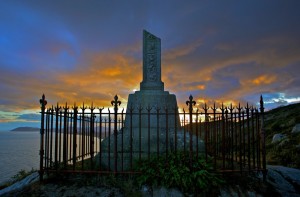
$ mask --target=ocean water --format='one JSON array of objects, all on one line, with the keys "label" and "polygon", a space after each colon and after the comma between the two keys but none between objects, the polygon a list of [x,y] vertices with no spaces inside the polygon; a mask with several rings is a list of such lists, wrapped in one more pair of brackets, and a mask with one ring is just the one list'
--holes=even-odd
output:
[{"label": "ocean water", "polygon": [[1,131],[0,134],[0,184],[4,182],[9,181],[12,176],[16,175],[19,171],[23,169],[29,171],[33,168],[37,170],[39,167],[39,150],[40,136],[39,132],[17,132]]}]

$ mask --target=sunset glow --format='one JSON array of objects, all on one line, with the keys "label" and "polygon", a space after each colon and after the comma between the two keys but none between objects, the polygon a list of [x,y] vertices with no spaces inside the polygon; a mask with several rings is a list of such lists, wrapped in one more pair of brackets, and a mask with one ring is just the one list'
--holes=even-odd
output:
[{"label": "sunset glow", "polygon": [[260,95],[263,95],[267,109],[300,101],[300,19],[300,1],[274,1],[270,2],[254,1],[245,2],[241,1],[226,2],[196,1],[186,2],[178,1],[108,1],[83,2],[63,1],[30,1],[4,1],[0,3],[0,130],[12,129],[17,126],[38,126],[40,105],[39,100],[44,92],[50,106],[58,103],[81,104],[110,107],[110,102],[117,93],[125,108],[129,94],[139,90],[139,85],[142,80],[142,32],[145,28],[162,39],[162,80],[165,85],[165,90],[175,94],[180,108],[186,107],[185,102],[192,93],[198,108],[206,103],[211,107],[214,103],[228,105],[247,104],[257,106]]}]

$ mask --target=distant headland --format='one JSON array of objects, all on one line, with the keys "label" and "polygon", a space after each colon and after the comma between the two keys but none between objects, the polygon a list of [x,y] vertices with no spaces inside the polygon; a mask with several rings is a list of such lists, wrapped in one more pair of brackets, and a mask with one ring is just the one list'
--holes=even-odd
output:
[{"label": "distant headland", "polygon": [[13,131],[28,132],[36,131],[40,131],[40,128],[34,127],[17,127],[17,128],[10,130]]}]

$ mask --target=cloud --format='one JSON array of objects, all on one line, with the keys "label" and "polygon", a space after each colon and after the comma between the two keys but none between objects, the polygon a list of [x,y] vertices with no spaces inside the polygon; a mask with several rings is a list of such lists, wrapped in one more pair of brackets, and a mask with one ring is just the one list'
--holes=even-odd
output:
[{"label": "cloud", "polygon": [[273,75],[263,75],[259,76],[252,80],[251,83],[255,85],[268,84],[272,83],[276,80],[277,76]]},{"label": "cloud", "polygon": [[37,122],[38,120],[38,123],[41,119],[41,115],[37,113],[35,114],[21,114],[17,117],[16,121],[20,121],[33,122]]},{"label": "cloud", "polygon": [[142,78],[142,30],[147,29],[162,39],[162,79],[165,84],[165,89],[177,95],[178,102],[182,105],[191,93],[200,103],[207,102],[247,102],[256,103],[261,93],[266,96],[276,93],[285,93],[284,100],[299,98],[300,82],[298,77],[300,60],[300,32],[298,2],[294,1],[290,2],[275,1],[271,4],[262,2],[217,2],[206,2],[194,1],[187,4],[179,1],[165,2],[119,2],[116,6],[114,1],[104,2],[100,1],[93,4],[74,2],[69,6],[70,1],[57,3],[48,1],[41,2],[28,1],[24,2],[1,3],[0,22],[0,90],[3,94],[0,98],[0,109],[6,112],[22,112],[26,109],[39,110],[39,99],[44,92],[49,106],[57,103],[82,103],[108,106],[116,93],[126,105],[128,95],[134,89],[138,89]]},{"label": "cloud", "polygon": [[200,40],[193,41],[189,44],[187,44],[180,46],[174,48],[169,50],[165,53],[164,54],[164,58],[166,61],[170,59],[173,60],[175,60],[180,57],[183,56],[189,55],[194,52],[197,48],[201,46],[202,41],[199,39]]}]

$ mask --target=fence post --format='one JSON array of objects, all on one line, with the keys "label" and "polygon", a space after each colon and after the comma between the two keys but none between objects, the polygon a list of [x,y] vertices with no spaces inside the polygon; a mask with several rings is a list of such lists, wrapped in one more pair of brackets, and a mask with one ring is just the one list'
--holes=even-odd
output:
[{"label": "fence post", "polygon": [[67,102],[63,108],[64,110],[64,116],[63,114],[64,119],[64,123],[63,136],[63,161],[64,169],[66,169],[67,163],[67,156],[68,152],[67,147],[68,149],[67,142],[68,142],[67,135],[68,117],[67,119],[68,113],[69,108],[67,104]]},{"label": "fence post", "polygon": [[60,109],[61,111],[61,106],[60,108],[58,102],[57,105],[55,108],[55,117],[56,121],[55,128],[55,169],[58,170],[58,130],[59,114]]},{"label": "fence post", "polygon": [[43,168],[43,164],[44,148],[43,150],[44,144],[44,119],[45,111],[45,107],[47,103],[46,99],[45,101],[45,96],[43,93],[42,98],[41,100],[40,98],[41,112],[41,122],[40,135],[41,133],[40,140],[40,169],[39,171],[40,181],[43,181],[43,176],[44,172]]},{"label": "fence post", "polygon": [[147,108],[146,106],[146,109],[148,113],[148,159],[150,159],[150,112],[152,108],[152,106],[151,108],[149,104]]},{"label": "fence post", "polygon": [[91,113],[90,128],[90,133],[89,138],[90,138],[89,142],[90,147],[88,148],[90,148],[91,162],[91,169],[95,168],[94,167],[94,141],[95,127],[94,129],[95,125],[94,124],[96,116],[94,115],[94,111],[95,107],[93,106],[93,102],[90,108]]},{"label": "fence post", "polygon": [[112,106],[114,106],[114,173],[118,172],[117,171],[117,122],[118,108],[118,104],[120,107],[121,101],[118,101],[118,97],[116,94],[113,101],[111,101]]},{"label": "fence post", "polygon": [[75,102],[74,104],[73,109],[74,110],[74,114],[73,129],[73,170],[75,170],[75,167],[77,159],[76,155],[77,145],[77,121],[78,109],[78,105],[77,107]]},{"label": "fence post", "polygon": [[210,150],[209,134],[209,130],[208,125],[209,127],[208,111],[209,108],[207,107],[206,102],[203,108],[204,112],[205,119],[204,117],[204,127],[205,143],[205,158],[207,162],[208,160],[208,153]]},{"label": "fence post", "polygon": [[84,165],[85,149],[85,134],[86,136],[85,132],[86,128],[85,123],[85,111],[87,108],[88,107],[84,106],[84,101],[82,107],[80,107],[82,111],[81,120],[81,165],[82,163],[81,167],[82,171],[84,169]]},{"label": "fence post", "polygon": [[157,124],[157,158],[159,155],[159,150],[160,152],[159,147],[160,149],[159,140],[159,113],[160,107],[157,106],[156,108],[156,112]]},{"label": "fence post", "polygon": [[265,138],[264,121],[264,107],[263,98],[261,94],[260,100],[260,104],[261,118],[261,138],[262,152],[263,168],[263,180],[266,181],[266,176],[267,172],[266,167],[266,155]]},{"label": "fence post", "polygon": [[220,109],[221,109],[222,115],[221,123],[222,127],[222,133],[221,137],[222,135],[221,141],[222,139],[222,168],[225,169],[225,112],[226,108],[224,108],[224,104],[222,102],[222,105]]},{"label": "fence post", "polygon": [[132,127],[133,129],[132,123],[133,125],[133,117],[132,119],[133,113],[133,108],[132,103],[129,108],[130,115],[129,113],[130,119],[130,170],[134,169],[133,168],[133,160],[132,162],[133,158],[132,156],[133,152],[133,131]]},{"label": "fence post", "polygon": [[190,129],[189,127],[190,133],[189,131],[190,135],[189,134],[190,138],[190,156],[189,154],[190,158],[190,166],[192,167],[193,151],[193,141],[192,137],[193,139],[192,122],[193,122],[192,119],[193,107],[196,103],[197,102],[193,101],[193,97],[191,94],[188,101],[186,101],[186,105],[189,106],[189,117],[190,121],[189,119],[190,123],[189,125]]}]

